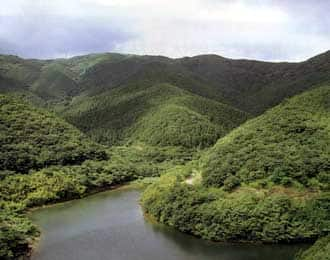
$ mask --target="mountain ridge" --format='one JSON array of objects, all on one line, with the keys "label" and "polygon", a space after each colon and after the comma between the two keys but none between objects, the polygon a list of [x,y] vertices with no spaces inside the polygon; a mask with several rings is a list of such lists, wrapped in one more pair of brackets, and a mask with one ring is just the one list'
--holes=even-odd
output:
[{"label": "mountain ridge", "polygon": [[[159,56],[146,56],[113,54],[93,54],[66,59],[46,60],[26,60],[13,56],[0,56],[0,222],[0,258],[15,259],[28,253],[31,241],[40,234],[25,215],[27,208],[76,198],[134,180],[145,178],[142,184],[149,185],[141,201],[144,210],[161,222],[206,239],[224,241],[255,241],[268,243],[312,241],[329,233],[329,149],[330,77],[330,51],[302,62],[296,63],[277,63],[228,59],[220,56],[206,55],[176,59]],[[322,240],[308,255],[328,244],[328,240]],[[91,141],[87,136],[108,146],[104,146]]]},{"label": "mountain ridge", "polygon": [[[36,104],[58,112],[61,117],[63,111],[75,111],[76,100],[85,100],[85,106],[89,106],[91,99],[95,109],[102,111],[114,104],[110,103],[100,105],[96,99],[100,97],[113,102],[143,92],[146,97],[152,88],[164,84],[168,84],[195,95],[228,105],[251,116],[255,116],[276,105],[285,99],[312,88],[322,83],[330,82],[330,51],[329,51],[302,62],[296,63],[277,63],[247,60],[234,60],[215,55],[202,55],[177,59],[171,59],[163,56],[131,55],[112,53],[84,55],[67,59],[43,60],[26,60],[13,56],[0,56],[0,93],[10,93],[24,97]],[[138,120],[126,112],[137,110],[139,100],[132,100],[122,107],[129,118],[122,117],[123,121]],[[116,119],[107,116],[103,119],[98,115],[100,121],[96,123],[101,129],[116,123]],[[88,129],[75,124],[76,119],[70,122],[86,133]],[[101,132],[95,139],[103,139]],[[71,116],[79,118],[79,113]],[[116,133],[112,139],[117,139]],[[160,98],[162,93],[158,92]],[[118,97],[119,92],[122,97]],[[143,104],[147,104],[145,99]]]},{"label": "mountain ridge", "polygon": [[[301,62],[271,62],[242,59],[231,59],[212,54],[173,59],[162,56],[140,55],[132,55],[113,53],[92,54],[63,59],[40,60],[32,59],[25,60],[16,56],[9,56],[1,55],[0,66],[0,76],[14,80],[15,70],[20,76],[26,69],[35,77],[42,78],[41,71],[51,64],[58,69],[52,73],[68,76],[71,81],[66,84],[78,84],[79,86],[75,93],[63,93],[54,98],[72,97],[78,95],[92,87],[94,92],[97,85],[102,91],[127,84],[131,81],[141,80],[141,84],[168,83],[184,87],[187,80],[190,86],[187,90],[200,95],[221,101],[229,101],[234,107],[242,106],[237,100],[244,95],[253,95],[274,80],[279,82],[272,83],[279,86],[267,86],[277,88],[284,83],[292,85],[297,78],[301,77],[306,78],[304,74],[309,73],[307,80],[311,80],[313,84],[322,83],[320,79],[312,78],[311,73],[321,74],[312,68],[315,66],[317,70],[329,68],[329,51],[328,51]],[[19,84],[26,86],[36,84],[35,79],[20,79]],[[6,73],[4,67],[8,63],[11,67],[11,74]],[[296,86],[290,95],[297,94],[301,89]],[[259,108],[255,113],[259,113],[265,110],[269,105]],[[154,75],[145,72],[158,68]],[[244,111],[251,109],[249,104],[244,104]],[[46,87],[48,80],[41,85],[41,89]],[[232,94],[241,95],[235,99]],[[283,79],[283,75],[287,75],[287,79]],[[31,73],[31,68],[37,69]],[[280,97],[275,103],[279,101],[284,97]],[[176,81],[183,84],[176,84]]]}]

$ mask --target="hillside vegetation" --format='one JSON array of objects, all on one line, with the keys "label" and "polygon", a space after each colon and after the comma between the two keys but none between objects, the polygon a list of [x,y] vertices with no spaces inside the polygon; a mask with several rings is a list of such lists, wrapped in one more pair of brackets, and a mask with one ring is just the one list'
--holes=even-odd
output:
[{"label": "hillside vegetation", "polygon": [[146,213],[151,215],[161,222],[175,227],[182,231],[207,239],[219,241],[299,242],[313,240],[329,233],[330,196],[329,189],[330,167],[329,163],[330,127],[330,86],[323,86],[290,99],[255,119],[250,120],[221,139],[197,161],[193,161],[188,165],[174,169],[161,177],[159,181],[147,188],[142,197],[142,204]]},{"label": "hillside vegetation", "polygon": [[194,95],[169,84],[161,84],[148,88],[136,89],[135,87],[129,88],[120,88],[112,91],[112,92],[89,98],[77,99],[71,106],[62,108],[61,113],[67,120],[91,136],[95,140],[107,144],[114,144],[141,141],[151,145],[169,146],[171,145],[189,147],[206,147],[215,143],[218,138],[226,133],[230,130],[246,120],[247,114],[224,104]]},{"label": "hillside vegetation", "polygon": [[43,106],[56,112],[97,142],[109,145],[115,145],[129,143],[137,139],[153,145],[173,145],[189,147],[207,147],[214,144],[218,138],[239,125],[250,116],[257,115],[288,97],[330,80],[329,72],[330,66],[330,51],[300,63],[274,63],[244,60],[233,60],[214,55],[204,55],[179,59],[172,59],[160,56],[123,55],[114,53],[94,54],[65,59],[45,60],[27,60],[14,56],[0,56],[0,93],[11,93],[22,97],[39,106]]},{"label": "hillside vegetation", "polygon": [[0,144],[1,148],[0,155],[0,170],[12,171],[26,173],[31,169],[37,169],[57,164],[62,165],[75,164],[79,164],[88,159],[94,159],[99,160],[107,158],[105,150],[99,145],[87,140],[85,136],[72,126],[48,112],[31,106],[21,100],[17,100],[11,97],[0,95]]},{"label": "hillside vegetation", "polygon": [[1,55],[0,60],[0,92],[28,93],[42,99],[48,103],[56,106],[63,103],[70,104],[71,100],[75,98],[93,97],[110,91],[119,87],[128,88],[133,85],[140,87],[147,88],[157,84],[166,83],[173,85],[197,95],[228,104],[238,109],[254,115],[260,114],[269,108],[279,103],[284,99],[309,89],[315,85],[330,81],[329,71],[330,67],[329,51],[303,62],[297,63],[276,63],[247,60],[237,60],[229,59],[215,55],[205,55],[175,59],[158,56],[125,55],[113,53],[95,54],[75,57],[68,59],[40,60],[25,60],[15,56],[9,56]]},{"label": "hillside vegetation", "polygon": [[262,62],[250,60],[233,60],[214,55],[203,55],[179,60],[181,64],[195,75],[202,78],[207,85],[212,86],[217,93],[221,93],[221,97],[235,107],[255,115],[261,114],[265,110],[278,104],[284,99],[309,89],[312,87],[329,81],[330,57],[330,50],[303,62],[297,63],[290,63],[284,62],[280,63]]},{"label": "hillside vegetation", "polygon": [[296,258],[296,260],[318,260],[322,259],[327,260],[330,258],[329,254],[330,250],[330,236],[326,236],[328,237],[321,238],[318,240],[317,240],[315,244],[307,250],[303,252],[300,253]]},{"label": "hillside vegetation", "polygon": [[0,142],[1,146],[0,159],[0,259],[17,259],[28,253],[33,239],[39,235],[39,231],[25,215],[27,209],[33,207],[70,199],[80,198],[94,192],[113,187],[126,182],[144,178],[151,178],[159,176],[162,172],[176,165],[183,165],[197,155],[195,150],[178,147],[155,147],[136,142],[131,146],[114,147],[110,149],[95,143],[90,140],[76,128],[53,114],[14,97],[0,95]]},{"label": "hillside vegetation", "polygon": [[202,161],[203,180],[205,185],[220,187],[234,178],[239,182],[247,183],[262,179],[287,186],[294,185],[302,185],[306,187],[318,187],[329,190],[330,152],[330,86],[325,86],[314,90],[306,92],[283,103],[257,118],[251,120],[220,140],[207,154]]},{"label": "hillside vegetation", "polygon": [[68,166],[58,165],[45,168],[25,174],[12,173],[0,179],[0,259],[18,259],[26,255],[30,252],[33,241],[40,233],[37,227],[32,224],[30,220],[26,217],[26,212],[29,208],[62,201],[81,198],[91,193],[108,189],[127,182],[144,178],[145,183],[160,175],[164,171],[176,165],[181,165],[192,159],[192,155],[191,151],[177,149],[175,148],[164,148],[150,147],[141,145],[136,147],[117,147],[108,151],[112,160],[94,161],[88,160],[79,165],[72,165]]},{"label": "hillside vegetation", "polygon": [[32,207],[78,198],[131,181],[144,179],[144,183],[152,183],[143,194],[141,202],[145,212],[161,222],[202,238],[218,241],[253,241],[269,243],[287,243],[320,240],[310,249],[298,256],[304,260],[321,258],[325,255],[317,250],[328,250],[330,186],[330,55],[330,51],[298,63],[275,63],[245,60],[233,60],[214,55],[205,55],[175,59],[159,56],[126,55],[113,53],[94,54],[64,59],[45,60],[23,59],[16,56],[0,55],[0,259],[17,259],[28,254],[32,242],[41,232],[26,218],[26,211]]}]

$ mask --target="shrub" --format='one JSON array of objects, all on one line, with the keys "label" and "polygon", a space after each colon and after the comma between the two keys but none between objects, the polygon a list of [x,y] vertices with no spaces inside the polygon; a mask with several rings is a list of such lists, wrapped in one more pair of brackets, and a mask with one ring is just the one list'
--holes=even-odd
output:
[{"label": "shrub", "polygon": [[240,180],[236,176],[232,175],[228,177],[227,177],[224,182],[224,190],[227,191],[231,191],[235,188],[240,185]]}]

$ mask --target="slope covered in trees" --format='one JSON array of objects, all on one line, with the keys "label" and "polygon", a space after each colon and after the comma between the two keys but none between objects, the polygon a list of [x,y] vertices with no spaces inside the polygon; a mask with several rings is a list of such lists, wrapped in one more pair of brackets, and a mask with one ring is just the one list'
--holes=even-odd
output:
[{"label": "slope covered in trees", "polygon": [[83,197],[93,192],[109,188],[130,181],[147,177],[155,177],[167,169],[176,165],[181,165],[192,159],[194,150],[172,147],[159,148],[137,143],[133,146],[106,148],[91,141],[77,129],[54,114],[33,106],[25,101],[10,96],[0,95],[0,213],[0,259],[18,259],[27,254],[31,249],[31,242],[41,233],[26,216],[26,210],[30,208],[60,201]]},{"label": "slope covered in trees", "polygon": [[142,204],[146,212],[161,222],[175,227],[184,232],[188,232],[206,239],[222,241],[296,242],[313,240],[329,233],[329,213],[330,143],[330,102],[330,87],[326,85],[292,98],[258,117],[247,122],[219,140],[216,145],[205,153],[199,160],[173,170],[162,176],[160,180],[147,188],[142,197]]},{"label": "slope covered in trees", "polygon": [[[34,107],[22,100],[0,94],[0,212],[0,259],[18,259],[29,252],[32,240],[40,233],[36,227],[25,216],[23,211],[32,202],[40,205],[49,201],[72,196],[79,187],[74,187],[74,178],[64,174],[61,176],[57,175],[53,176],[51,171],[43,175],[38,174],[38,178],[32,179],[34,175],[32,171],[54,165],[61,166],[75,164],[79,164],[88,159],[102,160],[108,157],[103,147],[86,139],[86,137],[75,128],[53,114],[41,109]],[[23,197],[32,192],[30,202],[25,202]],[[14,200],[13,194],[19,199]],[[44,184],[49,182],[49,186]],[[30,177],[33,181],[29,181]]]},{"label": "slope covered in trees", "polygon": [[329,259],[330,245],[330,235],[327,236],[322,238],[321,238],[316,241],[314,245],[305,251],[300,253],[296,258],[296,260],[318,260],[322,259],[326,260]]},{"label": "slope covered in trees", "polygon": [[[114,53],[94,54],[66,59],[44,60],[25,60],[15,56],[0,56],[0,92],[22,96],[37,105],[46,107],[58,113],[94,140],[108,145],[120,144],[136,139],[159,145],[182,145],[188,147],[205,147],[212,144],[225,133],[242,123],[247,116],[259,114],[286,98],[323,82],[329,81],[329,52],[300,63],[274,63],[244,60],[233,60],[214,55],[204,55],[188,58],[174,59],[158,56],[123,55]],[[174,101],[172,99],[178,96],[182,99]],[[158,140],[161,133],[165,140]],[[207,134],[200,136],[202,132]]]},{"label": "slope covered in trees", "polygon": [[[30,207],[76,198],[132,180],[158,176],[168,172],[146,190],[142,199],[143,209],[159,221],[200,237],[213,240],[279,242],[297,242],[314,240],[329,233],[330,123],[330,89],[325,83],[330,81],[330,51],[300,63],[274,63],[244,60],[233,60],[214,55],[205,55],[176,59],[157,56],[124,55],[112,53],[94,54],[66,59],[44,60],[27,60],[14,56],[0,56],[0,92],[10,96],[0,95],[0,258],[15,259],[27,253],[32,238],[38,235],[38,231],[24,215]],[[312,260],[319,248],[328,248],[324,238],[301,257]],[[44,109],[34,107],[14,96],[19,96]],[[106,149],[93,141],[109,145],[123,145]],[[197,149],[214,145],[208,152]],[[310,89],[301,95],[285,100],[289,97]],[[238,127],[249,118],[261,114]],[[261,113],[281,102],[279,106]]]},{"label": "slope covered in trees", "polygon": [[278,104],[284,99],[299,93],[319,84],[323,84],[325,82],[329,82],[330,56],[330,50],[303,62],[295,63],[279,62],[281,63],[262,62],[250,60],[233,60],[214,55],[203,55],[180,60],[183,66],[187,68],[199,77],[203,78],[204,82],[210,86],[228,102],[235,107],[247,112],[257,115],[265,111],[265,110]]},{"label": "slope covered in trees", "polygon": [[246,120],[247,114],[224,104],[194,95],[177,87],[167,84],[159,84],[149,88],[143,88],[137,89],[135,86],[130,88],[118,88],[109,93],[88,98],[78,99],[69,106],[61,108],[60,113],[70,122],[91,136],[97,141],[107,144],[115,144],[128,142],[133,143],[137,141],[141,141],[152,145],[169,146],[173,145],[178,146],[184,146],[189,148],[196,147],[205,147],[215,143],[218,138],[228,132],[228,131]]},{"label": "slope covered in trees", "polygon": [[2,95],[0,97],[0,144],[1,148],[0,155],[0,171],[5,171],[3,170],[26,173],[31,169],[38,169],[57,164],[60,165],[79,164],[88,159],[94,159],[99,160],[107,158],[105,150],[99,145],[90,141],[75,128],[63,120],[48,112],[34,107],[21,100]]},{"label": "slope covered in trees", "polygon": [[28,92],[50,103],[70,103],[72,98],[98,95],[118,87],[142,86],[146,88],[156,84],[165,83],[171,84],[195,94],[228,104],[251,114],[258,114],[279,103],[285,98],[297,94],[314,86],[330,80],[329,72],[330,66],[329,51],[303,62],[297,63],[276,63],[247,60],[236,60],[224,58],[216,55],[203,55],[178,59],[174,59],[158,56],[125,55],[113,53],[95,54],[64,59],[46,60],[42,61],[36,60],[25,60],[15,56],[0,56],[0,92]]},{"label": "slope covered in trees", "polygon": [[203,180],[206,185],[220,187],[234,177],[239,182],[247,183],[262,179],[279,184],[288,185],[295,183],[307,187],[313,187],[318,186],[329,189],[330,151],[330,86],[324,86],[297,96],[268,111],[261,116],[249,121],[219,141],[203,158]]}]

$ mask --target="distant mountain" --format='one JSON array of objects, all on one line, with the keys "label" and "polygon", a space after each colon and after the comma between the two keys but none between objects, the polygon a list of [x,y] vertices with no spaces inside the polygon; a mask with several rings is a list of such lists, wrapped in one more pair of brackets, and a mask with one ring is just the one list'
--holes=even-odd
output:
[{"label": "distant mountain", "polygon": [[148,56],[126,55],[111,53],[86,55],[67,59],[45,60],[25,60],[15,56],[0,56],[0,91],[5,91],[21,89],[30,91],[46,100],[53,100],[57,101],[74,97],[82,94],[91,96],[105,92],[117,87],[122,87],[132,84],[145,87],[160,83],[168,83],[202,96],[228,103],[241,110],[254,114],[258,114],[277,104],[284,98],[291,96],[318,84],[330,80],[329,72],[330,66],[330,50],[306,61],[298,63],[276,63],[247,60],[236,60],[224,58],[216,55],[203,55],[189,58],[171,59],[160,56]]},{"label": "distant mountain", "polygon": [[[330,51],[299,63],[276,63],[247,60],[233,60],[214,55],[205,55],[175,59],[159,56],[126,55],[113,53],[93,54],[65,59],[44,60],[26,59],[8,55],[0,55],[0,242],[0,258],[16,259],[28,253],[31,242],[39,233],[24,214],[27,208],[79,197],[137,179],[152,176],[139,184],[148,185],[140,201],[145,212],[161,222],[202,238],[217,241],[254,241],[271,243],[312,241],[329,234],[330,108]],[[328,247],[328,238],[323,238],[309,250],[301,255],[302,259],[311,259],[314,255],[323,256],[315,251]]]},{"label": "distant mountain", "polygon": [[209,86],[213,86],[215,92],[219,94],[232,105],[244,111],[254,114],[259,114],[279,103],[285,98],[292,96],[310,88],[320,83],[329,82],[330,78],[330,51],[327,52],[303,62],[297,63],[288,63],[284,62],[278,63],[264,62],[249,60],[236,60],[228,59],[213,55],[204,55],[180,60],[183,66],[187,68],[196,75],[204,79]]},{"label": "distant mountain", "polygon": [[[143,124],[165,126],[155,119],[161,117],[172,122],[174,114],[178,114],[180,119],[193,116],[183,105],[165,108],[164,103],[171,102],[166,88],[163,93],[160,86],[170,85],[176,88],[176,93],[169,96],[188,95],[196,102],[197,106],[218,106],[237,110],[234,116],[229,113],[232,122],[228,128],[228,118],[221,113],[220,118],[225,121],[213,123],[214,115],[207,114],[214,109],[204,109],[201,118],[197,115],[200,126],[189,127],[183,132],[177,127],[170,130],[187,135],[187,131],[205,131],[196,129],[207,125],[208,140],[185,140],[180,143],[189,146],[206,146],[243,121],[248,115],[255,116],[276,105],[284,99],[321,84],[330,81],[330,51],[300,63],[275,63],[246,60],[233,60],[214,55],[204,55],[188,58],[172,59],[160,56],[149,56],[127,55],[112,53],[94,54],[66,59],[44,60],[25,60],[15,56],[0,56],[0,92],[20,95],[37,105],[45,106],[57,112],[95,140],[108,144],[117,144],[128,140],[129,133],[140,139],[152,133],[160,134],[166,131],[145,130],[143,134],[137,127]],[[180,144],[170,136],[171,142],[165,141],[162,144]],[[148,137],[149,142],[155,144],[160,142]],[[158,108],[158,114],[148,110]],[[160,115],[168,113],[167,117]],[[190,133],[188,139],[194,134]],[[133,127],[136,131],[132,132]]]},{"label": "distant mountain", "polygon": [[21,100],[11,97],[0,95],[0,144],[1,148],[0,155],[0,171],[13,171],[22,173],[26,173],[32,169],[38,169],[53,165],[62,165],[79,164],[88,159],[105,159],[107,156],[104,149],[99,145],[89,141],[80,131],[63,120],[54,115],[39,108],[36,108]]}]

